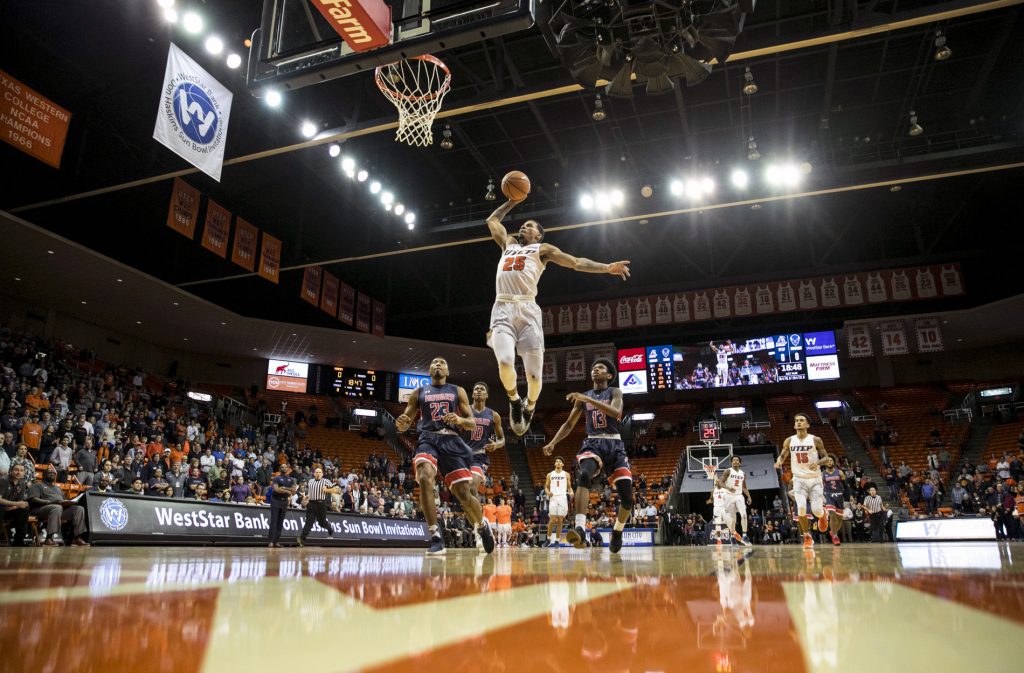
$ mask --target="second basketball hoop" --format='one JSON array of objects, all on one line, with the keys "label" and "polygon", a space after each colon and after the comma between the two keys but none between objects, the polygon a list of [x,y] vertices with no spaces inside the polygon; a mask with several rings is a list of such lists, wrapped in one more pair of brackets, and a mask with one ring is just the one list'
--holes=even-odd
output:
[{"label": "second basketball hoop", "polygon": [[414,146],[428,146],[433,143],[432,126],[435,118],[451,85],[451,74],[449,68],[437,57],[427,54],[397,61],[387,65],[376,67],[375,80],[379,89],[398,109],[399,121],[395,140]]}]

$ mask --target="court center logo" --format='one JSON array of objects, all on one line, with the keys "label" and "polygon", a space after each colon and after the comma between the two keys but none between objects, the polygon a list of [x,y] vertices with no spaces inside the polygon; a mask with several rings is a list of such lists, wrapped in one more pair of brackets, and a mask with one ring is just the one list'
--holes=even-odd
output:
[{"label": "court center logo", "polygon": [[125,528],[128,522],[128,511],[124,504],[119,500],[115,498],[108,498],[100,505],[99,512],[101,522],[110,530],[119,531]]}]

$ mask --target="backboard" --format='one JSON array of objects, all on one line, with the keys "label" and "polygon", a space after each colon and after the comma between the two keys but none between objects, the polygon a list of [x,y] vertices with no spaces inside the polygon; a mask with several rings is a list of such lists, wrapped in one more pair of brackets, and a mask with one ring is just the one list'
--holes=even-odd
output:
[{"label": "backboard", "polygon": [[319,0],[264,0],[261,26],[253,34],[247,73],[247,86],[255,93],[271,86],[284,89],[295,89],[363,71],[371,71],[378,66],[429,53],[435,54],[463,45],[523,30],[534,25],[535,0],[386,0],[391,7],[393,30],[391,44],[371,51],[355,52],[340,36],[319,11],[309,3]]}]

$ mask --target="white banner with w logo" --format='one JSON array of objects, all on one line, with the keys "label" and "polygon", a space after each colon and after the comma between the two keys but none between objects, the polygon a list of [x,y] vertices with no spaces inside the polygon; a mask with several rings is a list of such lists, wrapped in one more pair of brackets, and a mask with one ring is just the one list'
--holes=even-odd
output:
[{"label": "white banner with w logo", "polygon": [[181,50],[171,43],[153,138],[214,179],[220,182],[229,117],[233,94]]}]

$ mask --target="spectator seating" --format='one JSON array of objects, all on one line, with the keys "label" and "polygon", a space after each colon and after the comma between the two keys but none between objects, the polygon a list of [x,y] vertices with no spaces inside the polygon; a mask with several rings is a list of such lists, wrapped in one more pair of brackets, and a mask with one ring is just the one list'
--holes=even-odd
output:
[{"label": "spectator seating", "polygon": [[[799,412],[809,415],[811,422],[810,432],[820,437],[824,443],[826,451],[831,455],[842,457],[846,455],[841,442],[830,424],[821,422],[810,397],[806,395],[778,395],[767,398],[766,404],[771,425],[764,433],[770,442],[780,450],[785,439],[794,434],[793,423],[793,416]],[[815,396],[815,399],[829,399],[825,396]]]}]

